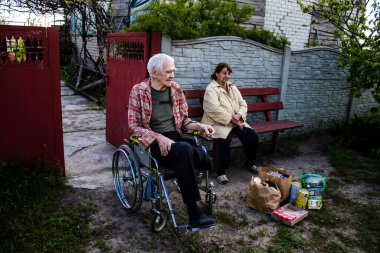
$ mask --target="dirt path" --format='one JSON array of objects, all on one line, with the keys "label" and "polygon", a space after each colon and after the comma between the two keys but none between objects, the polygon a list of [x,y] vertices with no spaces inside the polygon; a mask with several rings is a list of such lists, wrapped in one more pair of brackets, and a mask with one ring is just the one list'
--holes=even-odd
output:
[{"label": "dirt path", "polygon": [[[238,149],[233,150],[234,164],[227,172],[230,178],[230,184],[226,186],[215,184],[215,191],[219,197],[215,207],[214,215],[217,225],[213,228],[194,233],[179,234],[174,231],[170,220],[161,233],[152,233],[150,227],[150,203],[144,202],[138,214],[128,215],[124,210],[112,188],[106,187],[89,190],[83,189],[75,189],[75,193],[68,197],[69,201],[78,201],[86,203],[95,203],[99,208],[99,212],[91,217],[94,229],[102,231],[101,238],[108,247],[102,248],[94,242],[88,252],[231,252],[242,252],[248,248],[254,248],[263,253],[276,235],[279,224],[271,219],[269,215],[248,208],[246,204],[246,196],[251,173],[239,168],[239,154],[243,153]],[[289,158],[278,155],[260,154],[260,165],[282,167],[292,173],[295,180],[299,179],[301,171],[322,173],[328,176],[333,169],[329,163],[327,158],[322,151],[332,138],[325,136],[318,136],[301,143],[300,154],[295,157]],[[179,194],[171,190],[170,197],[175,210],[178,223],[183,224],[187,222],[183,204]],[[359,199],[363,191],[359,186],[350,192],[350,198]],[[309,217],[297,225],[297,229],[307,231]],[[306,239],[311,235],[302,233]]]}]

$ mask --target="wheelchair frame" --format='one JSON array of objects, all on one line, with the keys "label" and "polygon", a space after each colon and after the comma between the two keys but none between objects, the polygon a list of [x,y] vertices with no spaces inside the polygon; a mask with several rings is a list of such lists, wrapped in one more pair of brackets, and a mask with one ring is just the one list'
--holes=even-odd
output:
[{"label": "wheelchair frame", "polygon": [[[152,186],[147,183],[153,176],[154,189],[149,200],[152,205],[152,218],[151,227],[154,232],[160,232],[164,227],[167,221],[168,216],[166,211],[163,207],[162,199],[165,198],[167,203],[169,212],[176,232],[192,232],[200,229],[186,225],[177,225],[173,207],[172,207],[165,181],[165,177],[169,173],[158,166],[157,160],[151,156],[150,150],[144,150],[138,145],[139,141],[135,138],[131,137],[131,144],[128,140],[116,150],[113,156],[112,169],[114,185],[118,198],[129,213],[135,213],[140,209],[143,199],[143,191]],[[199,189],[205,192],[205,204],[207,213],[211,214],[213,210],[213,205],[216,201],[217,196],[212,189],[214,185],[209,179],[209,172],[206,170],[198,173],[197,180]],[[175,178],[174,177],[173,182],[179,192],[180,190]],[[193,136],[197,145],[198,141],[196,136]],[[207,152],[205,148],[201,146],[204,151]],[[146,170],[139,169],[146,168]]]}]

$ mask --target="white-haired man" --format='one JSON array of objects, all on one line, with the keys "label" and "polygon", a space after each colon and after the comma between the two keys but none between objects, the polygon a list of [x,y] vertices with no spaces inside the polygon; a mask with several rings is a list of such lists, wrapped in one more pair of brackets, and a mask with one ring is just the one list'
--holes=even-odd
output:
[{"label": "white-haired man", "polygon": [[210,169],[211,165],[211,158],[198,146],[191,140],[184,138],[184,132],[198,130],[203,137],[211,139],[215,131],[211,126],[192,121],[188,116],[188,107],[186,99],[182,89],[179,84],[173,81],[175,69],[174,59],[168,55],[161,53],[150,58],[147,67],[150,77],[133,87],[130,94],[128,113],[128,118],[130,133],[139,139],[140,145],[144,148],[150,147],[152,155],[162,164],[168,165],[174,170],[181,192],[184,203],[186,204],[189,217],[189,226],[201,228],[214,226],[214,221],[210,218],[198,207],[197,203],[200,199],[200,195],[196,179],[195,168]]}]

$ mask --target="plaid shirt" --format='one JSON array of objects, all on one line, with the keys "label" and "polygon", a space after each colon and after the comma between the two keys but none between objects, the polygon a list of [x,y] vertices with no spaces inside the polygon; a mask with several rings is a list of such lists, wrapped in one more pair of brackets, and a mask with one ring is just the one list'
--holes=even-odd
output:
[{"label": "plaid shirt", "polygon": [[[137,137],[142,147],[147,148],[160,134],[152,131],[149,125],[152,113],[152,105],[151,88],[149,83],[149,79],[133,86],[130,94],[128,112],[128,119],[130,134]],[[188,105],[182,89],[179,84],[171,81],[171,89],[172,108],[177,132],[183,135],[183,126],[192,120],[188,116]]]}]

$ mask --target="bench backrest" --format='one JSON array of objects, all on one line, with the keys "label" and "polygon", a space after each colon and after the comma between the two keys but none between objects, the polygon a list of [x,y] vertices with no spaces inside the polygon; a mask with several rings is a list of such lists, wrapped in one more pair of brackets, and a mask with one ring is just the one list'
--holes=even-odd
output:
[{"label": "bench backrest", "polygon": [[[263,112],[265,117],[265,121],[272,121],[272,111],[277,111],[283,108],[283,103],[280,101],[270,101],[268,96],[273,95],[279,95],[281,91],[277,88],[243,88],[239,89],[243,97],[259,97],[260,102],[247,102],[248,112]],[[201,106],[202,106],[203,102],[203,98],[205,90],[184,90],[185,95],[188,100],[193,99],[198,99]],[[202,107],[190,107],[189,110],[189,116],[194,118],[198,117],[202,117],[203,113]]]}]

